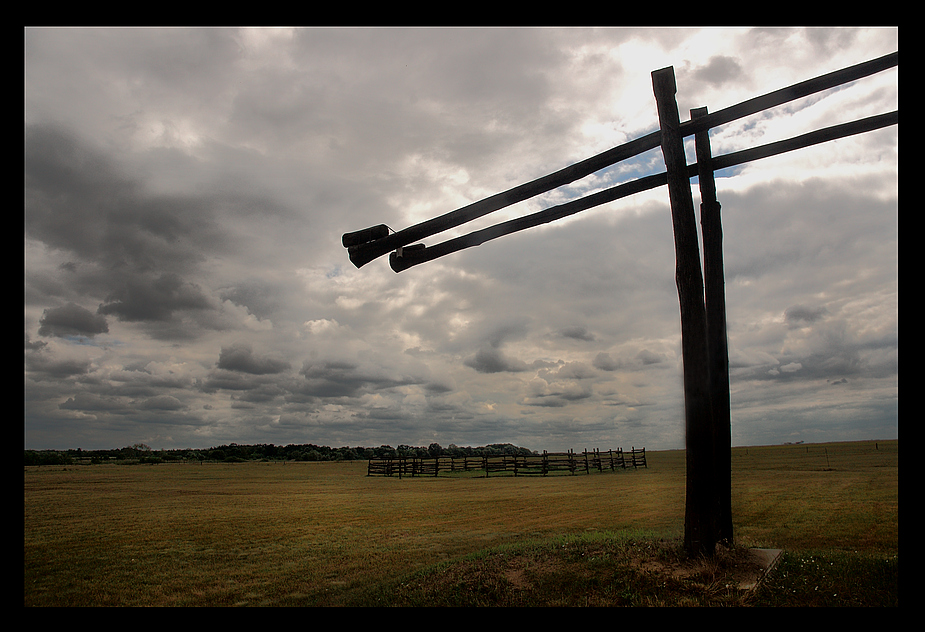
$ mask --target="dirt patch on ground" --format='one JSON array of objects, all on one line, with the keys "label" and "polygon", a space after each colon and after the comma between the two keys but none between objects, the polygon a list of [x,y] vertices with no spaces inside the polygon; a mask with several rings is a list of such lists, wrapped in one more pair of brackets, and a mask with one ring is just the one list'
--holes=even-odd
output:
[{"label": "dirt patch on ground", "polygon": [[569,542],[552,547],[515,551],[494,551],[478,558],[457,562],[428,577],[412,591],[427,599],[461,605],[563,605],[567,606],[674,605],[742,605],[767,570],[766,560],[749,549],[720,547],[713,558],[690,558],[684,555],[677,543],[650,540],[641,542],[605,543]]},{"label": "dirt patch on ground", "polygon": [[686,558],[675,551],[660,551],[642,550],[630,548],[626,551],[625,564],[634,568],[640,572],[659,575],[678,580],[712,577],[716,581],[721,581],[726,585],[743,589],[752,589],[768,569],[764,557],[752,550],[717,546],[715,557]]}]

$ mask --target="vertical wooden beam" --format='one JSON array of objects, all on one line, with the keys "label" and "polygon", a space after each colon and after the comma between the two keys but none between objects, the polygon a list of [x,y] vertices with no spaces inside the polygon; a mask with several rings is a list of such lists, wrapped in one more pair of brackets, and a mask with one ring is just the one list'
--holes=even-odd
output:
[{"label": "vertical wooden beam", "polygon": [[[719,505],[717,523],[717,538],[731,545],[734,541],[731,511],[731,422],[725,294],[724,287],[723,238],[720,203],[716,200],[716,191],[709,134],[709,129],[695,133],[695,142],[701,198],[701,227],[703,238],[703,255],[707,333],[710,358],[710,378],[711,402],[714,418],[714,451],[717,501]],[[691,109],[691,120],[707,116],[707,107]]]},{"label": "vertical wooden beam", "polygon": [[713,452],[712,411],[709,386],[709,359],[707,346],[703,280],[701,269],[696,223],[676,99],[676,85],[673,66],[652,72],[652,78],[661,132],[661,146],[666,166],[676,253],[676,280],[680,303],[686,443],[686,501],[684,546],[689,554],[713,556],[717,542],[715,526],[716,515]]}]

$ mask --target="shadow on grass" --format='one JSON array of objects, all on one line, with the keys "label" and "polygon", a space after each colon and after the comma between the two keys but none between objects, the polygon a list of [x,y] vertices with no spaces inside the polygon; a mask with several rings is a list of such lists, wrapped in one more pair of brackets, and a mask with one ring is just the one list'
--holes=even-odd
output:
[{"label": "shadow on grass", "polygon": [[486,550],[344,596],[344,605],[411,607],[632,607],[711,606],[734,607],[763,606],[898,606],[898,560],[829,552],[801,556],[787,553],[774,571],[755,590],[744,590],[739,586],[762,572],[746,548],[721,549],[713,560],[687,558],[679,541],[646,534],[619,534],[607,533],[533,540]]}]

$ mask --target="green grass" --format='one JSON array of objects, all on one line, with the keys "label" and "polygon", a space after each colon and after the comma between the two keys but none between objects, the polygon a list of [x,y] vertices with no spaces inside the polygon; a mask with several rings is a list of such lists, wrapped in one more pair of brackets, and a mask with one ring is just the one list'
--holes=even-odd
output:
[{"label": "green grass", "polygon": [[754,606],[831,607],[894,607],[898,606],[898,555],[887,556],[826,549],[815,551],[787,552],[773,573],[768,576],[751,602]]},{"label": "green grass", "polygon": [[[44,466],[24,470],[24,602],[26,606],[143,606],[520,605],[869,605],[898,605],[898,441],[889,442],[738,448],[733,451],[733,513],[738,546],[715,561],[686,560],[679,546],[683,528],[685,463],[683,451],[648,452],[649,469],[550,477],[426,478],[366,477],[366,462]],[[782,548],[786,552],[778,568],[757,591],[747,593],[732,587],[731,574],[747,547]]]}]

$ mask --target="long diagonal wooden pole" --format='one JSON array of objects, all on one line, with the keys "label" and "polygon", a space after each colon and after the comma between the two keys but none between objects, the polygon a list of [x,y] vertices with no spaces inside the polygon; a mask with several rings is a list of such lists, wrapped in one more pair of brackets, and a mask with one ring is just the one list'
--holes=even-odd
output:
[{"label": "long diagonal wooden pole", "polygon": [[[577,180],[597,171],[659,146],[660,132],[656,131],[550,174],[392,234],[385,225],[344,235],[343,244],[348,250],[350,259],[358,268],[378,257],[427,237],[460,225],[510,205]],[[898,65],[898,51],[891,54],[789,86],[720,110],[696,120],[687,121],[679,125],[685,137],[785,103],[868,76]]]},{"label": "long diagonal wooden pole", "polygon": [[677,104],[675,97],[676,85],[673,67],[652,72],[652,78],[661,132],[661,146],[666,166],[676,254],[676,280],[680,304],[686,447],[686,501],[684,535],[684,546],[689,554],[713,556],[717,542],[716,527],[717,504],[715,490],[713,422],[709,376],[709,362],[703,280],[701,269],[696,223]]},{"label": "long diagonal wooden pole", "polygon": [[[572,201],[504,222],[431,246],[418,245],[391,253],[390,264],[395,273],[409,268],[461,250],[477,246],[499,237],[554,221],[600,205],[667,184],[667,174],[663,172],[636,179]],[[898,123],[898,112],[893,112],[874,116],[813,131],[796,137],[714,157],[712,161],[714,171],[848,136],[878,129]],[[388,228],[384,225],[345,235],[359,243],[351,248],[367,248],[396,237],[399,232],[374,242],[361,243],[365,235],[373,235],[378,228],[380,238],[388,234]],[[698,175],[698,164],[687,165],[689,178]]]}]

